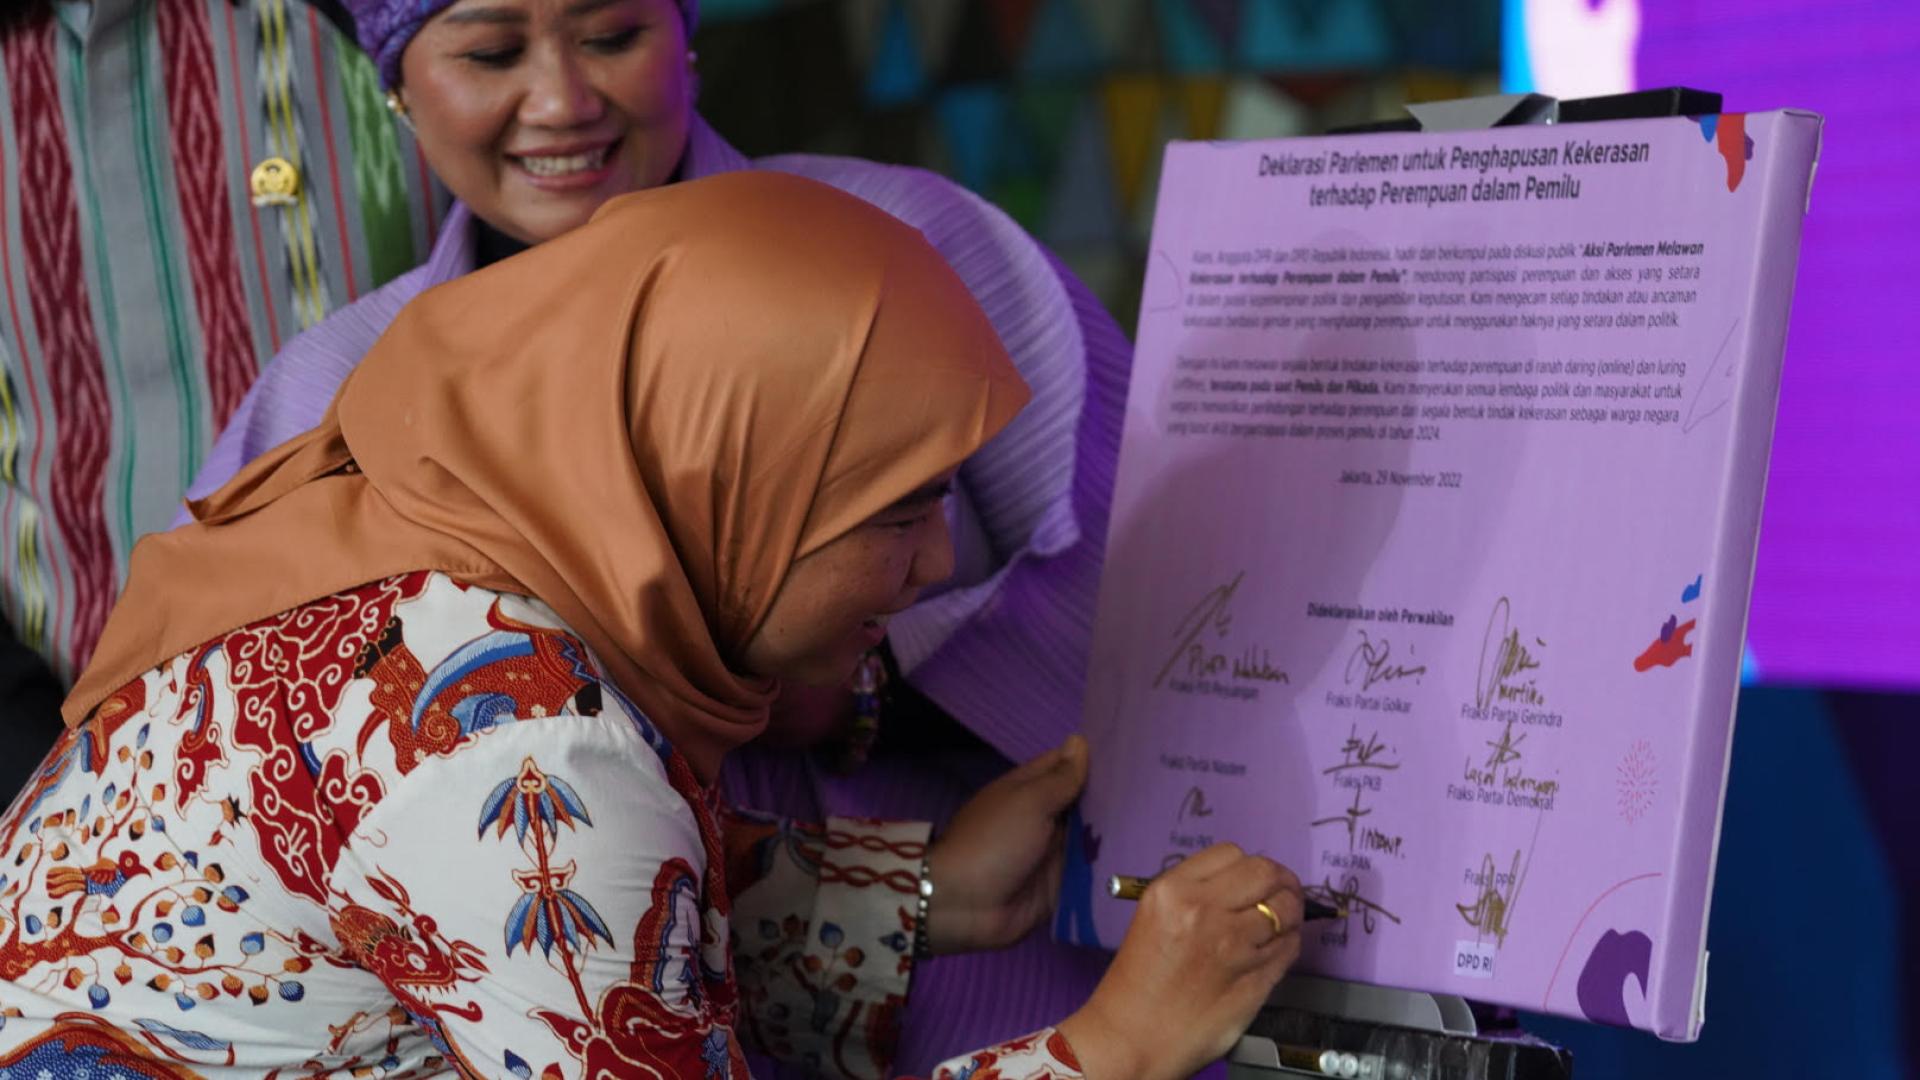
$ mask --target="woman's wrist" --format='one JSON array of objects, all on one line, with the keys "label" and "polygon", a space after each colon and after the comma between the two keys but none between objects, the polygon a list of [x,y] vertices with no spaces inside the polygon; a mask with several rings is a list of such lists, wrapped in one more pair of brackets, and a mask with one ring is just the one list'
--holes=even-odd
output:
[{"label": "woman's wrist", "polygon": [[936,840],[930,837],[920,884],[921,889],[932,888],[939,895],[926,897],[924,907],[919,907],[920,900],[916,892],[916,911],[922,916],[917,923],[916,946],[924,942],[926,955],[936,956],[971,951],[980,946],[965,939],[970,919],[966,911],[967,900],[964,882],[955,882],[951,860],[944,860]]},{"label": "woman's wrist", "polygon": [[1090,1002],[1055,1026],[1057,1032],[1066,1040],[1078,1062],[1085,1080],[1138,1080],[1146,1076],[1144,1055],[1138,1053],[1121,1032],[1114,1029],[1097,1010],[1095,1002]]},{"label": "woman's wrist", "polygon": [[912,951],[914,960],[925,959],[935,954],[932,942],[930,923],[934,890],[932,871],[931,843],[929,843],[929,852],[922,858],[916,892],[915,922]]}]

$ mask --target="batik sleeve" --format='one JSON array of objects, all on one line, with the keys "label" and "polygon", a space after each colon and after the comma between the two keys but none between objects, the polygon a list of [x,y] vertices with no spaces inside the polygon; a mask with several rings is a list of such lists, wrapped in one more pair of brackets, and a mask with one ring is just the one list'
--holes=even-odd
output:
[{"label": "batik sleeve", "polygon": [[743,1034],[761,1051],[828,1076],[858,1078],[889,1076],[898,1045],[898,1017],[910,982],[918,884],[930,828],[926,822],[884,822],[838,817],[818,826],[739,810],[724,815],[736,966],[741,990]]},{"label": "batik sleeve", "polygon": [[733,984],[727,973],[725,920],[711,902],[707,847],[694,809],[670,780],[671,764],[626,719],[611,712],[601,717],[560,716],[497,724],[450,756],[422,759],[360,823],[332,878],[332,922],[341,955],[378,976],[444,1054],[470,1075],[556,1078],[585,1076],[745,1077],[746,1067],[732,1036]]}]

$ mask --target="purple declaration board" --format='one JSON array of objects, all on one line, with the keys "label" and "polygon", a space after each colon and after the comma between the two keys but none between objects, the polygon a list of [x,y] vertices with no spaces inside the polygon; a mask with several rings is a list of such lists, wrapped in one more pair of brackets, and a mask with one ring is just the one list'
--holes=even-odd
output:
[{"label": "purple declaration board", "polygon": [[1706,919],[1761,506],[1799,243],[1822,124],[1810,113],[1776,112],[1537,128],[1170,145],[1159,193],[1083,720],[1095,753],[1055,932],[1063,939],[1116,946],[1132,912],[1103,889],[1110,873],[1151,874],[1215,840],[1278,857],[1347,918],[1309,926],[1302,969],[1369,983],[1444,992],[1694,1039],[1703,1020]]}]

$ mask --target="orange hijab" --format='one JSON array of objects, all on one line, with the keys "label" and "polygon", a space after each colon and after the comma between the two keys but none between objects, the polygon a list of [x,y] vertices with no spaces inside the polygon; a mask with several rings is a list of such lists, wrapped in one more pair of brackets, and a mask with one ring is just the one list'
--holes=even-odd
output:
[{"label": "orange hijab", "polygon": [[968,457],[1022,408],[1029,394],[971,295],[919,232],[861,201],[812,180],[740,171],[613,199],[585,227],[414,299],[349,377],[318,427],[268,452],[192,510],[198,523],[142,540],[92,662],[63,706],[67,724],[79,725],[106,696],[165,660],[252,621],[382,577],[427,568],[548,603],[590,646],[612,679],[710,780],[725,752],[761,731],[775,686],[729,667],[757,629],[791,565]]}]

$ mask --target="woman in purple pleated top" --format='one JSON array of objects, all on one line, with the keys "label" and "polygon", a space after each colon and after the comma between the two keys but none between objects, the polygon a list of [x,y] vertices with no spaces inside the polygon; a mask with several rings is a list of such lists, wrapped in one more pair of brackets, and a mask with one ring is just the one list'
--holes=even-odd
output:
[{"label": "woman in purple pleated top", "polygon": [[[457,199],[428,261],[296,338],[268,366],[219,440],[190,494],[211,493],[252,457],[318,423],[337,387],[408,300],[427,289],[578,226],[615,194],[731,170],[765,168],[809,176],[861,197],[922,230],[980,302],[1035,397],[1017,421],[963,466],[950,505],[959,571],[943,591],[890,618],[887,654],[867,670],[881,680],[881,659],[896,676],[883,693],[793,693],[777,712],[777,740],[735,753],[725,781],[736,802],[769,812],[943,821],[990,777],[1059,743],[1077,726],[1131,347],[1088,289],[1003,213],[951,182],[921,170],[811,154],[745,159],[694,112],[695,56],[688,48],[698,0],[347,0],[361,43],[378,64],[396,118],[410,127],[433,170]],[[1054,944],[1043,929],[1005,951],[937,957],[918,967],[903,1021],[897,1067],[915,1073],[957,1052],[1031,1031],[1084,1001],[1105,965],[1105,955]],[[914,723],[886,724],[887,710],[914,711]],[[793,748],[825,741],[833,753]]]}]

